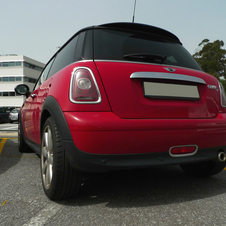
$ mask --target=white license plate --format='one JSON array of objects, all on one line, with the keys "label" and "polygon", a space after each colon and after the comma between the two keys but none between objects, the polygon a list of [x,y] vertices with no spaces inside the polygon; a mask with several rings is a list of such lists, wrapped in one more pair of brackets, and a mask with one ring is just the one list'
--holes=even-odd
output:
[{"label": "white license plate", "polygon": [[147,82],[144,82],[144,96],[146,96],[152,98],[171,99],[200,99],[199,90],[198,92],[198,87],[194,85],[171,84],[165,83]]}]

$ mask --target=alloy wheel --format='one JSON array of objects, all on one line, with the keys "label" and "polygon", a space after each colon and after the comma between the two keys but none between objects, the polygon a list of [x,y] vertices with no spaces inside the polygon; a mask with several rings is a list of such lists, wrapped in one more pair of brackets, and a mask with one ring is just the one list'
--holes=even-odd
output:
[{"label": "alloy wheel", "polygon": [[46,128],[45,126],[42,139],[41,154],[41,164],[42,178],[45,189],[49,189],[51,185],[53,173],[53,146],[52,133],[49,125],[46,125]]}]

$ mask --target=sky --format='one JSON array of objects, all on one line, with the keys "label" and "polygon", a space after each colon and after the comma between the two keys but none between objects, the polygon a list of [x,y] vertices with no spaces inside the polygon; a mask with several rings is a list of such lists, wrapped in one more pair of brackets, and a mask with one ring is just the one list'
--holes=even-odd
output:
[{"label": "sky", "polygon": [[[134,0],[6,0],[0,0],[1,5],[0,10],[1,19],[0,40],[0,55],[7,54],[11,54],[24,55],[46,64],[48,61],[57,50],[61,46],[74,34],[79,30],[85,27],[107,23],[116,22],[132,22],[134,7]],[[192,54],[199,50],[198,44],[204,39],[208,39],[212,42],[218,39],[223,40],[225,44],[224,48],[226,49],[226,0],[136,0],[135,22],[159,27],[174,33],[180,40],[185,48]]]}]

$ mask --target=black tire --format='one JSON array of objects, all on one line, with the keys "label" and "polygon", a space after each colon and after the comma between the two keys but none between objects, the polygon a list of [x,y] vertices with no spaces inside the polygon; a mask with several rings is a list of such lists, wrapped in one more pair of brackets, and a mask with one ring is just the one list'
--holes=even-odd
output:
[{"label": "black tire", "polygon": [[69,163],[65,154],[65,151],[63,147],[60,134],[55,122],[53,118],[51,116],[45,121],[42,132],[41,149],[41,174],[43,187],[44,191],[48,198],[52,200],[56,200],[74,197],[78,192],[80,188],[82,180],[82,173],[71,167],[70,163]]},{"label": "black tire", "polygon": [[23,128],[20,117],[19,119],[18,124],[18,148],[19,152],[24,153],[33,153],[34,151],[25,143],[24,136]]},{"label": "black tire", "polygon": [[181,165],[181,167],[185,172],[191,176],[198,177],[209,177],[219,173],[225,168],[226,164],[226,162],[221,162],[207,161],[205,162],[200,162],[196,163],[186,164]]}]

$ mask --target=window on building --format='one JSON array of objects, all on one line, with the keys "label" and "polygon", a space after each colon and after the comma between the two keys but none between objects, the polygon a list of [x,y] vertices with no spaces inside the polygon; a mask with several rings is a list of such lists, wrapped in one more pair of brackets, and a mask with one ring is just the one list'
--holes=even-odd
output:
[{"label": "window on building", "polygon": [[8,92],[8,95],[11,96],[15,96],[15,92]]},{"label": "window on building", "polygon": [[9,63],[10,62],[3,62],[2,65],[4,67],[8,67]]},{"label": "window on building", "polygon": [[22,66],[22,62],[16,62],[16,65],[14,66]]},{"label": "window on building", "polygon": [[15,81],[15,77],[9,77],[9,81]]},{"label": "window on building", "polygon": [[21,77],[16,77],[16,81],[21,81],[22,80]]},{"label": "window on building", "polygon": [[[21,77],[17,77],[13,76],[11,77],[0,77],[0,82],[11,82],[18,81],[22,81],[22,78]],[[33,83],[37,80],[33,81],[35,80],[31,80]],[[29,82],[29,79],[28,80]]]},{"label": "window on building", "polygon": [[36,83],[37,79],[26,77],[24,77],[24,82],[35,83]]},{"label": "window on building", "polygon": [[9,61],[8,66],[11,67],[15,66],[15,62],[10,62]]},{"label": "window on building", "polygon": [[28,62],[24,62],[24,66],[31,69],[41,71],[43,70],[43,68],[29,63]]},{"label": "window on building", "polygon": [[11,61],[9,62],[0,62],[0,67],[9,67],[22,66],[22,62],[17,61],[13,62],[15,61]]},{"label": "window on building", "polygon": [[5,96],[3,97],[12,96],[17,96],[15,92],[11,91],[3,91],[5,92],[0,92],[0,96]]}]

